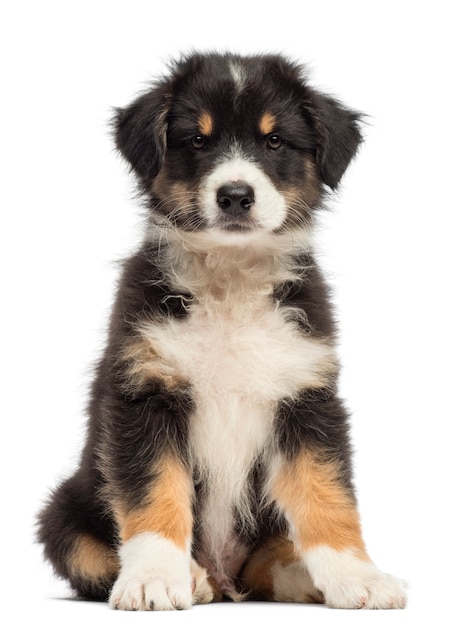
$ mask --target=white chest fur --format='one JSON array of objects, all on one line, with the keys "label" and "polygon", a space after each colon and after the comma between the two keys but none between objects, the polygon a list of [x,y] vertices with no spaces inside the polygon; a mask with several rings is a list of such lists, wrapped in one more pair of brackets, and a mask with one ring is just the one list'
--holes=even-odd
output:
[{"label": "white chest fur", "polygon": [[246,300],[231,308],[226,301],[215,301],[212,306],[194,305],[185,319],[151,325],[143,329],[171,373],[191,383],[195,408],[190,425],[190,449],[195,467],[208,484],[210,496],[203,509],[202,526],[208,530],[208,551],[220,554],[232,531],[233,522],[232,513],[235,505],[248,523],[252,523],[247,500],[247,478],[256,458],[272,444],[273,421],[277,404],[281,399],[292,396],[302,389],[323,385],[333,360],[332,349],[323,343],[303,335],[294,322],[286,321],[284,312],[266,296]]},{"label": "white chest fur", "polygon": [[295,322],[287,320],[285,311],[265,295],[240,302],[239,308],[230,308],[228,302],[214,301],[212,305],[194,304],[186,319],[143,325],[142,332],[155,348],[162,363],[170,374],[191,383],[196,410],[191,424],[193,449],[197,460],[210,468],[221,455],[223,463],[235,454],[243,459],[254,458],[256,450],[267,440],[275,406],[282,398],[291,397],[302,389],[323,386],[334,363],[333,349],[325,343],[302,334]]},{"label": "white chest fur", "polygon": [[288,311],[272,299],[272,284],[268,276],[259,276],[245,268],[239,268],[227,274],[208,268],[208,283],[195,290],[195,296],[187,316],[183,319],[141,325],[141,332],[159,356],[161,370],[165,369],[172,378],[184,379],[191,385],[195,409],[190,419],[190,451],[196,470],[207,483],[209,495],[202,509],[201,525],[207,552],[212,556],[222,556],[224,546],[229,542],[234,525],[233,510],[237,507],[246,522],[252,524],[248,503],[247,485],[249,473],[257,457],[273,447],[273,422],[278,402],[284,398],[292,397],[302,389],[324,385],[335,364],[333,349],[330,345],[302,333]]}]

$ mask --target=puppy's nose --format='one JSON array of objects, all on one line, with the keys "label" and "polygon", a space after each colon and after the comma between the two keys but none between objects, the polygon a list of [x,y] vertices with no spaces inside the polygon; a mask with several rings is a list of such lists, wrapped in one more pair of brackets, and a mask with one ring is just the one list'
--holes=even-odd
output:
[{"label": "puppy's nose", "polygon": [[226,214],[235,217],[248,213],[253,205],[255,201],[253,188],[244,181],[238,181],[225,184],[220,187],[217,192],[217,203],[220,209]]}]

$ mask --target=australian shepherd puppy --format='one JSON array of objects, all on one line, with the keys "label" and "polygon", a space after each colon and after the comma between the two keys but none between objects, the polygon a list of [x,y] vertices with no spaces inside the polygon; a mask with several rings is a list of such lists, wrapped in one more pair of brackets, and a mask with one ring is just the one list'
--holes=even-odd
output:
[{"label": "australian shepherd puppy", "polygon": [[107,600],[115,609],[156,610],[182,609],[225,597],[297,602],[322,602],[338,608],[399,608],[405,605],[405,583],[379,570],[370,560],[363,541],[353,487],[347,413],[337,392],[338,362],[335,346],[335,328],[326,285],[312,255],[312,226],[327,191],[335,189],[360,143],[359,115],[308,86],[301,67],[275,55],[192,54],[174,63],[169,74],[114,117],[117,148],[135,173],[148,206],[142,247],[125,262],[110,323],[108,344],[99,363],[91,392],[89,430],[79,469],[52,494],[39,519],[39,537],[57,574],[67,580],[80,597]]}]

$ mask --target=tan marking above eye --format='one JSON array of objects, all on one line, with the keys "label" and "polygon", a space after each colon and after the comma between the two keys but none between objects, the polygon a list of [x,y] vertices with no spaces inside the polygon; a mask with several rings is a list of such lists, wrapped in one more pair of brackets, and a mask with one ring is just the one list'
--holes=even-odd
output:
[{"label": "tan marking above eye", "polygon": [[213,127],[213,120],[211,115],[206,111],[201,113],[198,119],[198,128],[201,134],[208,136],[212,135]]},{"label": "tan marking above eye", "polygon": [[264,135],[268,135],[273,131],[275,126],[276,120],[275,116],[269,112],[265,112],[262,116],[259,123],[259,128],[260,132]]}]

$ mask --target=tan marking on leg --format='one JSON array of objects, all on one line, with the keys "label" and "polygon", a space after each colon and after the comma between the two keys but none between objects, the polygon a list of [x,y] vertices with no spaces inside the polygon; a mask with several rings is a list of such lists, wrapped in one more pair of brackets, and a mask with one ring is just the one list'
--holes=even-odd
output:
[{"label": "tan marking on leg", "polygon": [[145,505],[140,508],[128,511],[119,505],[116,508],[121,540],[125,542],[141,532],[149,531],[158,533],[163,537],[172,541],[180,548],[185,549],[190,542],[192,531],[192,485],[189,473],[180,461],[171,455],[162,460],[157,471],[157,477],[149,492]]},{"label": "tan marking on leg", "polygon": [[166,361],[160,354],[153,342],[144,334],[129,340],[125,345],[122,351],[120,359],[123,364],[123,384],[125,391],[135,391],[145,386],[150,383],[158,383],[168,390],[173,390],[188,385],[183,377],[179,375],[177,368],[171,363]]},{"label": "tan marking on leg", "polygon": [[269,112],[265,112],[262,116],[259,123],[259,128],[260,132],[264,135],[268,135],[274,130],[276,119],[274,115]]},{"label": "tan marking on leg", "polygon": [[93,581],[97,581],[114,578],[118,575],[119,569],[119,562],[116,550],[97,539],[91,535],[85,533],[80,535],[76,538],[69,565],[72,576]]},{"label": "tan marking on leg", "polygon": [[[261,600],[272,601],[323,603],[323,595],[314,586],[293,542],[281,535],[276,535],[267,539],[250,557],[243,571],[242,578],[245,588],[249,590],[251,597]],[[283,584],[275,578],[279,575],[285,579],[285,592],[278,588]]]},{"label": "tan marking on leg", "polygon": [[201,134],[208,136],[212,135],[213,127],[213,120],[210,114],[206,111],[203,111],[199,117],[198,122],[198,128]]},{"label": "tan marking on leg", "polygon": [[337,550],[352,548],[360,558],[368,559],[361,533],[359,517],[353,497],[343,486],[339,477],[339,466],[337,462],[318,461],[313,453],[305,449],[293,460],[283,464],[273,486],[273,494],[277,502],[287,515],[295,530],[298,549],[304,551],[322,545],[328,546]]},{"label": "tan marking on leg", "polygon": [[278,559],[287,564],[296,557],[293,543],[281,536],[275,536],[268,539],[251,555],[244,568],[242,575],[243,583],[246,589],[250,590],[251,596],[260,599],[268,601],[274,600],[273,586],[272,581],[272,566]]}]

